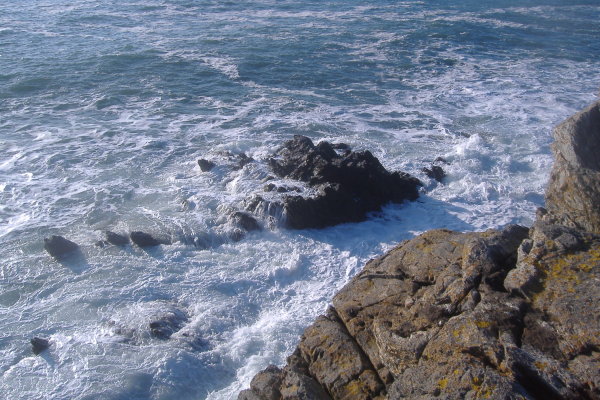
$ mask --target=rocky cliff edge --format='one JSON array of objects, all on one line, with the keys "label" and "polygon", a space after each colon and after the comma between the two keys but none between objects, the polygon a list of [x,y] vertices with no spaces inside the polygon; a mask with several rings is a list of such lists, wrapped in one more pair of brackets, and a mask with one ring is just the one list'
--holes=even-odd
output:
[{"label": "rocky cliff edge", "polygon": [[600,105],[599,101],[560,125],[554,130],[555,142],[553,149],[556,160],[547,190],[546,210],[541,210],[533,227],[508,226],[503,229],[476,233],[461,233],[445,230],[434,230],[402,243],[384,255],[371,261],[334,297],[332,306],[305,331],[298,346],[283,368],[271,366],[255,376],[250,389],[240,392],[238,400],[314,399],[600,399],[600,157]]}]

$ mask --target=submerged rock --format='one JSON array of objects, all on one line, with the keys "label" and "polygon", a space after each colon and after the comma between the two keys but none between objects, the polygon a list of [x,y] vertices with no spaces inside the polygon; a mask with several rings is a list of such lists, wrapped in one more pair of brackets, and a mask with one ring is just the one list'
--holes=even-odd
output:
[{"label": "submerged rock", "polygon": [[157,246],[163,244],[170,244],[170,241],[163,239],[158,239],[147,233],[139,231],[134,231],[130,233],[130,238],[133,243],[142,248],[146,247],[150,247]]},{"label": "submerged rock", "polygon": [[416,178],[404,173],[387,171],[369,151],[355,152],[348,151],[340,156],[329,142],[320,142],[316,147],[309,138],[297,135],[289,141],[269,161],[272,171],[280,177],[298,180],[306,183],[317,191],[315,197],[294,196],[284,196],[283,205],[287,226],[294,229],[319,228],[346,222],[359,222],[365,219],[368,212],[380,210],[383,205],[390,202],[399,202],[418,199],[418,188],[421,184]]},{"label": "submerged rock", "polygon": [[58,235],[54,235],[49,238],[44,238],[44,248],[54,259],[61,260],[78,251],[80,247],[75,243]]},{"label": "submerged rock", "polygon": [[35,355],[38,355],[45,350],[50,347],[50,342],[48,339],[37,337],[33,337],[30,341],[32,348],[32,350]]},{"label": "submerged rock", "polygon": [[129,239],[127,236],[115,233],[116,232],[109,231],[105,231],[105,233],[106,241],[111,244],[118,246],[123,246],[129,244]]},{"label": "submerged rock", "polygon": [[175,333],[179,331],[185,324],[188,320],[186,315],[182,312],[178,310],[173,310],[156,317],[149,323],[150,335],[158,339],[167,340]]},{"label": "submerged rock", "polygon": [[555,141],[552,146],[555,157],[555,161],[551,174],[546,194],[546,207],[553,221],[561,224],[579,228],[600,234],[600,106],[600,101],[571,117],[555,128],[554,133]]}]

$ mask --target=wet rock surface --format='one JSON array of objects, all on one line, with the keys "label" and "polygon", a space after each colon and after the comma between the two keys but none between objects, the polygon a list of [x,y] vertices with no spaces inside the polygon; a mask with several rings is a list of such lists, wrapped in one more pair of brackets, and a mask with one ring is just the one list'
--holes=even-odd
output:
[{"label": "wet rock surface", "polygon": [[234,212],[230,217],[232,223],[235,225],[248,232],[254,231],[261,230],[261,228],[258,222],[254,217],[247,213],[243,212]]},{"label": "wet rock surface", "polygon": [[202,172],[207,172],[214,168],[217,165],[213,162],[205,159],[199,159],[197,162]]},{"label": "wet rock surface", "polygon": [[442,182],[446,175],[446,174],[442,167],[441,167],[437,165],[433,165],[429,168],[423,168],[422,170],[425,174],[426,176],[439,182]]},{"label": "wet rock surface", "polygon": [[57,260],[62,260],[79,251],[79,246],[75,243],[61,236],[57,235],[52,236],[44,239],[44,248],[51,256]]},{"label": "wet rock surface", "polygon": [[[600,244],[600,240],[591,210],[599,204],[595,190],[600,180],[596,175],[593,185],[575,189],[573,185],[560,190],[575,190],[576,194],[558,199],[556,181],[552,181],[548,189],[548,212],[539,212],[537,220],[530,229],[514,225],[478,233],[462,233],[445,230],[434,230],[402,243],[384,255],[369,262],[333,299],[330,309],[305,330],[295,351],[270,382],[272,392],[254,381],[249,390],[240,394],[243,399],[267,399],[266,393],[281,394],[276,398],[355,399],[600,399]],[[557,153],[558,163],[579,158],[580,170],[567,167],[553,175],[565,173],[591,177],[589,170],[595,167],[588,151],[600,145],[600,136],[588,137],[587,148],[572,146],[574,154],[561,156],[564,148]],[[290,380],[311,382],[314,395],[307,395],[300,386],[285,384]],[[566,126],[596,126],[579,120],[591,117],[579,114]],[[570,196],[578,197],[570,207],[559,206]],[[583,112],[596,114],[597,104]],[[242,397],[245,392],[255,397]]]},{"label": "wet rock surface", "polygon": [[188,320],[187,316],[182,312],[178,310],[171,310],[173,311],[166,312],[161,315],[155,316],[149,324],[150,333],[152,337],[159,339],[165,340],[169,339],[172,335],[180,330]]},{"label": "wet rock surface", "polygon": [[111,231],[105,231],[105,235],[106,239],[107,242],[113,245],[119,246],[123,246],[128,245],[130,241],[128,237]]},{"label": "wet rock surface", "polygon": [[49,348],[51,342],[47,339],[38,337],[35,337],[30,340],[32,351],[35,355],[38,355],[45,350]]},{"label": "wet rock surface", "polygon": [[368,212],[380,210],[383,205],[392,202],[398,203],[408,200],[418,199],[418,189],[421,184],[416,178],[404,173],[387,171],[369,151],[353,152],[346,146],[334,146],[327,142],[321,142],[316,145],[307,137],[297,135],[283,146],[269,161],[270,166],[275,174],[282,178],[297,180],[308,184],[317,193],[312,197],[294,195],[284,196],[283,207],[287,226],[294,229],[319,228],[346,222],[356,222],[364,220]]},{"label": "wet rock surface", "polygon": [[134,231],[130,233],[130,238],[133,243],[142,248],[151,247],[157,246],[163,244],[170,244],[170,241],[161,238],[157,238],[147,233],[139,231]]}]

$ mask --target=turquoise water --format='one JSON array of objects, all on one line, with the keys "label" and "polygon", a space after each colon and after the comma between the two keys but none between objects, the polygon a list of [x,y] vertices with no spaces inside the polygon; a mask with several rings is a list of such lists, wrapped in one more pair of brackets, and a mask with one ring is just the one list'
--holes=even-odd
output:
[{"label": "turquoise water", "polygon": [[[325,308],[331,297],[368,260],[398,242],[433,227],[476,231],[512,223],[531,224],[536,207],[541,205],[551,162],[551,127],[596,98],[600,87],[600,4],[596,1],[343,1],[96,1],[19,1],[0,4],[0,256],[0,393],[10,399],[230,399],[269,363],[282,364],[305,327]],[[268,170],[262,161],[294,134],[350,144],[355,149],[370,149],[387,168],[403,170],[421,178],[425,184],[420,202],[391,206],[364,222],[315,231],[286,231],[275,224],[242,240],[200,250],[187,243],[198,235],[219,238],[227,233],[226,212],[242,208],[246,199],[261,191]],[[121,232],[143,230],[171,237],[175,244],[150,251],[95,246],[105,228]],[[177,309],[189,316],[185,327],[166,342],[150,337],[146,328],[154,312]],[[43,251],[43,238],[58,233],[82,245],[83,258],[76,263],[56,263]],[[447,181],[442,185],[428,180],[420,170],[439,156],[446,158]],[[257,160],[240,170],[229,169],[223,151],[243,152]],[[37,334],[52,341],[49,351],[38,357],[31,355],[28,340]],[[213,159],[220,167],[203,174],[195,162],[199,158]]]}]

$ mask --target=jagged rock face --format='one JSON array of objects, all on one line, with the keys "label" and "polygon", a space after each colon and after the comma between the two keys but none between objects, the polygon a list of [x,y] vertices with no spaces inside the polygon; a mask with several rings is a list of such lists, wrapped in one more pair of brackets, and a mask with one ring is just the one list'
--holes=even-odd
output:
[{"label": "jagged rock face", "polygon": [[[296,351],[274,381],[280,391],[288,373],[304,374],[305,379],[317,383],[327,394],[322,397],[308,397],[300,393],[289,398],[372,399],[427,399],[436,397],[448,399],[480,398],[507,399],[600,399],[600,266],[600,237],[563,226],[539,222],[530,230],[517,226],[477,233],[460,233],[444,230],[435,230],[403,243],[380,258],[370,261],[360,273],[333,298],[333,307],[304,332]],[[251,386],[246,399],[264,399],[265,388]],[[522,269],[535,268],[525,279],[514,278]]]},{"label": "jagged rock face", "polygon": [[564,225],[580,228],[591,232],[600,233],[600,102],[597,102],[581,112],[571,117],[555,128],[554,132],[555,142],[552,147],[556,159],[552,171],[546,194],[546,207],[554,221]]},{"label": "jagged rock face", "polygon": [[418,187],[422,184],[416,179],[404,173],[387,171],[369,151],[357,152],[346,151],[340,156],[329,142],[320,142],[316,147],[309,138],[297,135],[283,146],[269,162],[272,169],[279,177],[297,180],[305,182],[317,191],[316,197],[286,196],[283,201],[287,226],[294,229],[319,228],[346,222],[358,222],[364,220],[368,212],[378,210],[385,204],[391,202],[399,203],[405,200],[415,200],[418,196]]}]

